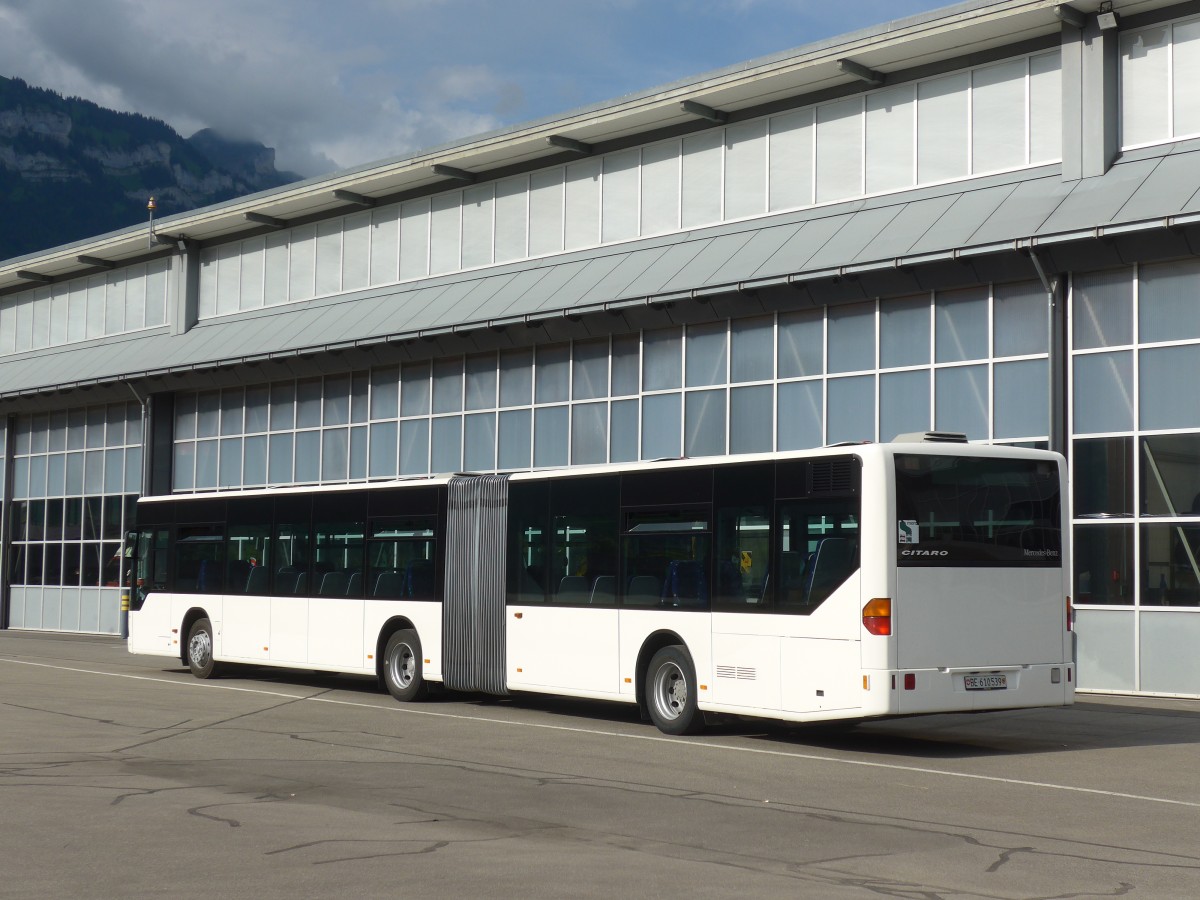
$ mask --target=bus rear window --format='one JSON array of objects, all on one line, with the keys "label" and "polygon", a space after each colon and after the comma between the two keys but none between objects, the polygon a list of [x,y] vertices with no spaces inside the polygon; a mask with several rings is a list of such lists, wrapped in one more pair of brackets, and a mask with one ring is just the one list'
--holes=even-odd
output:
[{"label": "bus rear window", "polygon": [[1061,522],[1058,468],[1052,461],[896,454],[897,561],[900,566],[1026,566],[1057,567],[1061,565]]}]

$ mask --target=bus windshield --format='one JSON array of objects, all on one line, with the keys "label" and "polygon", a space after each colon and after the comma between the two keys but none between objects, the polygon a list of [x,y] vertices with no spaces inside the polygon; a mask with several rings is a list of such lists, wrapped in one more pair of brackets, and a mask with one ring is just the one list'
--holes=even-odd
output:
[{"label": "bus windshield", "polygon": [[1061,529],[1059,475],[1053,461],[899,454],[895,455],[897,518],[897,561],[900,566],[1028,566],[1056,567],[1061,565]]}]

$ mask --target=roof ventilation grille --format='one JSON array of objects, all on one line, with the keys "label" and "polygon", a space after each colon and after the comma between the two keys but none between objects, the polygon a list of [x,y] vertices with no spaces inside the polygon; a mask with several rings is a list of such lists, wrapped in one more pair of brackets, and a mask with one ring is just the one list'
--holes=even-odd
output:
[{"label": "roof ventilation grille", "polygon": [[898,435],[892,440],[896,443],[968,443],[965,433],[949,432],[927,431],[929,432],[917,432]]}]

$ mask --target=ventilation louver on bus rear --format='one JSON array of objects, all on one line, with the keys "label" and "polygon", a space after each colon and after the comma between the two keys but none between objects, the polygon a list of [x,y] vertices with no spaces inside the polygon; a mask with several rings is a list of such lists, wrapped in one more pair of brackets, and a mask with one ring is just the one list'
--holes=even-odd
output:
[{"label": "ventilation louver on bus rear", "polygon": [[896,443],[968,443],[965,433],[929,431],[925,432],[907,433],[898,435],[892,440]]},{"label": "ventilation louver on bus rear", "polygon": [[809,494],[839,494],[852,493],[855,488],[855,467],[857,460],[853,457],[841,457],[832,459],[811,461],[808,468],[808,482],[807,486]]}]

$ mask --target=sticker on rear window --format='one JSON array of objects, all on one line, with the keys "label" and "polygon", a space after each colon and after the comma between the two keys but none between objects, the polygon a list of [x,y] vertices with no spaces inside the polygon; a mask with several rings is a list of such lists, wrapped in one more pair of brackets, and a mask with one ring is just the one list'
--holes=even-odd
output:
[{"label": "sticker on rear window", "polygon": [[899,544],[915,544],[919,543],[919,528],[917,520],[899,520],[898,538]]}]

